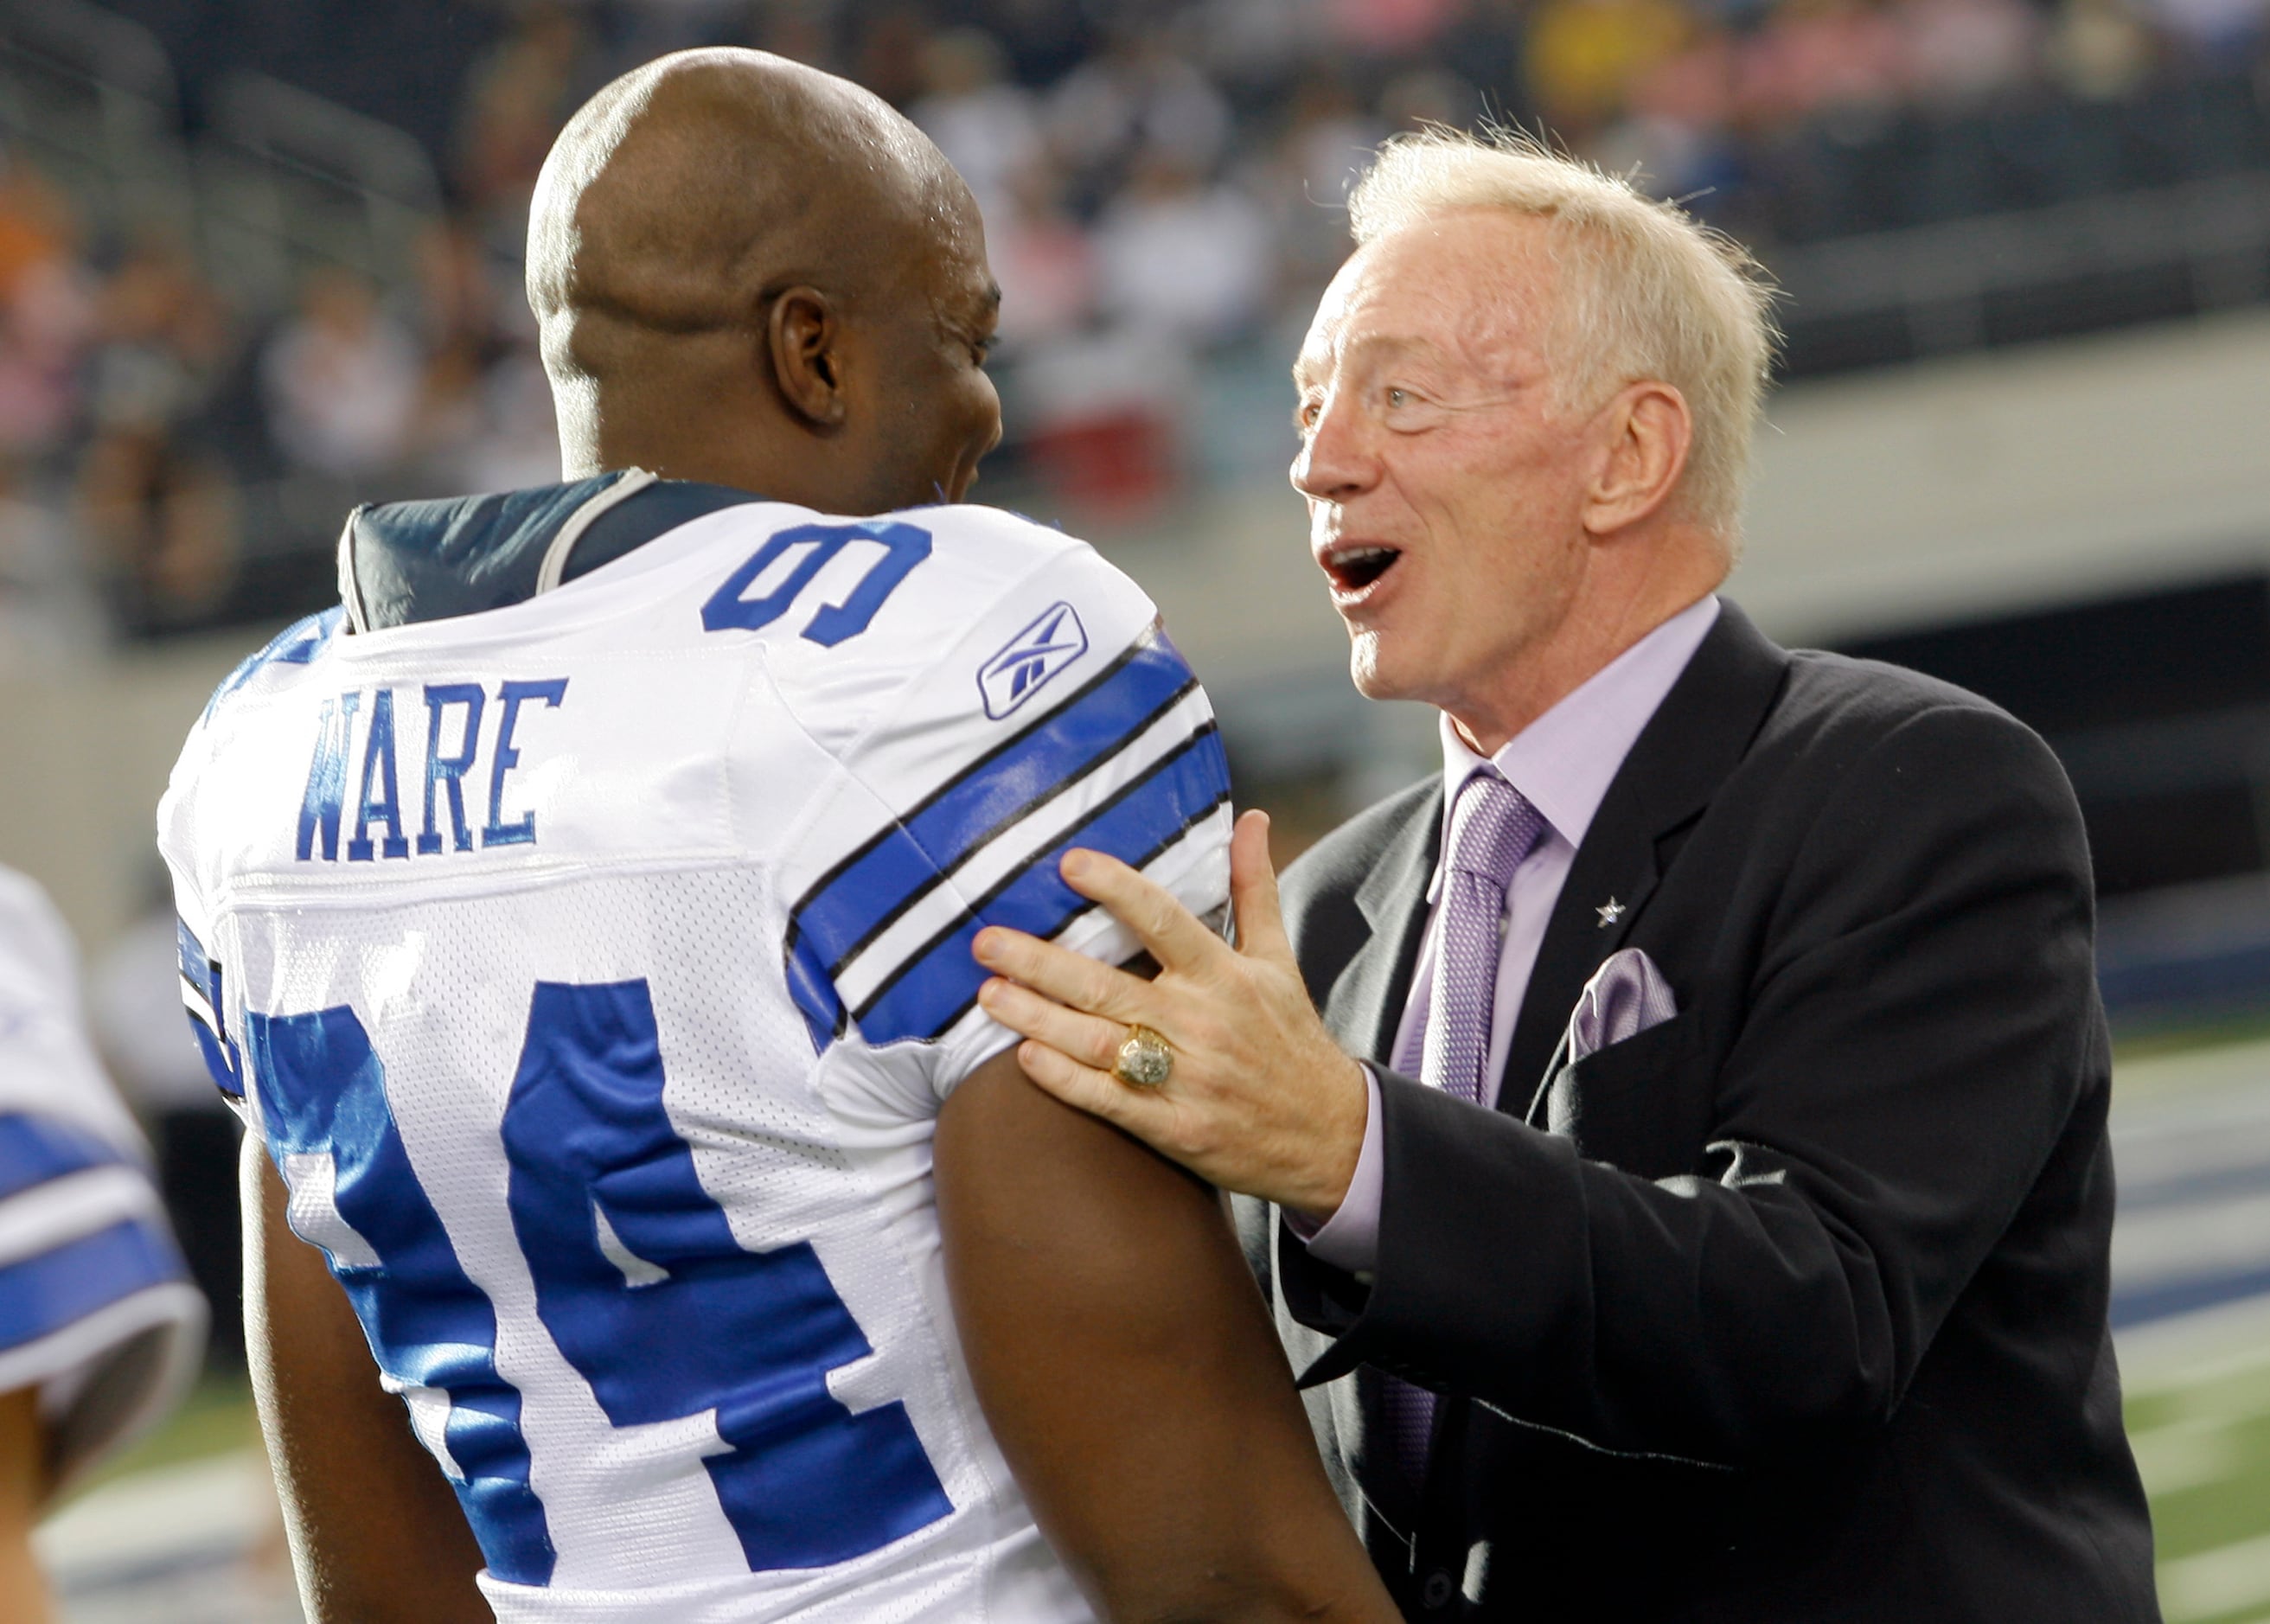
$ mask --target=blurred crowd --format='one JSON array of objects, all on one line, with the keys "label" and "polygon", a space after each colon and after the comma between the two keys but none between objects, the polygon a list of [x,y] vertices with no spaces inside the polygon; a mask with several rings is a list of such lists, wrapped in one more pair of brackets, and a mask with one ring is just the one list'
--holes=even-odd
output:
[{"label": "blurred crowd", "polygon": [[0,160],[0,648],[61,648],[273,609],[244,591],[248,544],[280,526],[320,549],[351,501],[510,486],[557,477],[548,399],[520,288],[519,246],[529,189],[555,130],[582,97],[632,62],[688,43],[752,43],[849,75],[898,105],[936,139],[978,194],[1005,304],[998,365],[1013,436],[988,478],[1039,502],[1141,505],[1247,446],[1263,461],[1283,451],[1281,398],[1225,377],[1274,376],[1346,245],[1340,199],[1367,151],[1388,134],[1428,122],[1537,127],[1762,247],[2148,184],[2217,168],[2268,167],[2270,0],[1202,0],[1177,6],[1031,0],[596,0],[498,9],[486,48],[462,61],[388,64],[456,96],[455,135],[435,157],[448,204],[415,245],[414,274],[386,287],[343,267],[310,267],[287,308],[246,308],[189,241],[132,228],[96,233],[19,149]]}]

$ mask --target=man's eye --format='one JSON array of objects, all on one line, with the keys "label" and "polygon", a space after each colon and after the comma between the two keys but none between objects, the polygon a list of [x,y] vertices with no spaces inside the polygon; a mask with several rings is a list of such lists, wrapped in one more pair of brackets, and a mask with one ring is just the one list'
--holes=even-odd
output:
[{"label": "man's eye", "polygon": [[1297,429],[1306,432],[1313,429],[1321,413],[1321,402],[1312,397],[1302,400],[1297,404],[1294,414],[1294,424]]},{"label": "man's eye", "polygon": [[1385,397],[1387,405],[1391,409],[1400,409],[1411,404],[1413,397],[1409,391],[1398,387],[1391,387],[1386,391]]}]

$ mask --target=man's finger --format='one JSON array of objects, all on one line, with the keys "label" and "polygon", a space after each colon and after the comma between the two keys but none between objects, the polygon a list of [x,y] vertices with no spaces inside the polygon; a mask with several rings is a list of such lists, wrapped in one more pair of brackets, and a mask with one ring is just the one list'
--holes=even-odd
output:
[{"label": "man's finger", "polygon": [[991,926],[979,932],[973,944],[973,956],[983,966],[1062,1005],[1124,1024],[1145,1020],[1143,998],[1151,983],[1098,960],[1005,927]]},{"label": "man's finger", "polygon": [[1119,859],[1102,853],[1076,849],[1067,853],[1060,866],[1064,879],[1073,890],[1102,905],[1132,932],[1164,969],[1191,972],[1200,968],[1225,945],[1170,893]]},{"label": "man's finger", "polygon": [[1236,923],[1239,951],[1251,957],[1290,960],[1293,955],[1283,923],[1275,874],[1268,849],[1269,819],[1266,813],[1257,810],[1241,814],[1234,829],[1230,847],[1230,889]]},{"label": "man's finger", "polygon": [[1073,1011],[1013,983],[997,977],[981,985],[978,1002],[998,1021],[1024,1037],[1035,1040],[1097,1070],[1109,1071],[1128,1035],[1128,1024]]},{"label": "man's finger", "polygon": [[1016,1050],[1020,1065],[1035,1085],[1065,1103],[1143,1137],[1139,1123],[1157,1102],[1103,1072],[1082,1064],[1044,1043],[1027,1039]]}]

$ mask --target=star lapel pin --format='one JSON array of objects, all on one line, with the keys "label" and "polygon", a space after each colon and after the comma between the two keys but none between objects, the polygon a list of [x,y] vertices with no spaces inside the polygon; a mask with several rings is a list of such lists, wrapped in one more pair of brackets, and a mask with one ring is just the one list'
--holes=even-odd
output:
[{"label": "star lapel pin", "polygon": [[1599,918],[1598,929],[1606,929],[1614,924],[1626,910],[1625,906],[1612,896],[1607,902],[1595,909]]}]

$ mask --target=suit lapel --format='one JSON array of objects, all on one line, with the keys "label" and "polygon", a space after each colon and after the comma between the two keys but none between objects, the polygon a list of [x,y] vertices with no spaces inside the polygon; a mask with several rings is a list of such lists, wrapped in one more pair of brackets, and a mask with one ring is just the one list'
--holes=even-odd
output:
[{"label": "suit lapel", "polygon": [[1761,634],[1733,603],[1722,601],[1719,617],[1633,746],[1607,790],[1569,869],[1529,978],[1501,1083],[1498,1108],[1534,1120],[1550,1063],[1582,989],[1604,960],[1625,940],[1659,880],[1658,843],[1699,815],[1744,753],[1781,686],[1789,656]]},{"label": "suit lapel", "polygon": [[1342,1045],[1378,1064],[1391,1064],[1395,1037],[1418,955],[1428,911],[1426,895],[1440,843],[1442,792],[1439,773],[1424,793],[1415,796],[1401,824],[1354,895],[1370,932],[1332,989],[1324,1013]]}]

